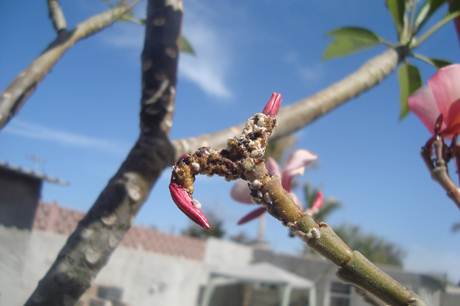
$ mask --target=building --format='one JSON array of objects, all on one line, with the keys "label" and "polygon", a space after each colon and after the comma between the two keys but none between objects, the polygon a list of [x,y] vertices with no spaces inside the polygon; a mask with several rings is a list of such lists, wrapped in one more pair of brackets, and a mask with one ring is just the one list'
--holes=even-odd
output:
[{"label": "building", "polygon": [[[303,306],[307,305],[328,306],[362,306],[367,305],[352,287],[339,281],[335,275],[336,267],[327,261],[315,256],[302,258],[246,246],[229,241],[215,239],[201,240],[164,233],[151,228],[135,226],[126,234],[121,244],[80,301],[81,306],[135,305],[228,306],[242,305],[246,306]],[[10,212],[10,217],[2,216],[0,230],[0,305],[22,305],[53,261],[58,252],[83,215],[81,212],[61,207],[57,203],[47,204],[39,202],[40,188],[43,181],[55,182],[48,177],[9,165],[5,166],[0,165],[0,212]],[[418,293],[433,306],[439,305],[448,306],[458,305],[460,290],[456,287],[448,286],[444,280],[432,275],[408,272],[394,267],[382,267],[391,275]],[[16,214],[10,206],[21,207],[28,222],[21,219],[22,214]]]}]

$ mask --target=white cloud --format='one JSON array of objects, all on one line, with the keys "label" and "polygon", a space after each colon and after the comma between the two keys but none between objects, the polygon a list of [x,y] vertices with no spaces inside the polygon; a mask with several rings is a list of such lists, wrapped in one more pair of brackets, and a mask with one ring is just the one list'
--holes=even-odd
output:
[{"label": "white cloud", "polygon": [[72,132],[54,129],[37,124],[18,120],[14,120],[5,128],[4,132],[8,134],[14,135],[26,138],[52,142],[64,145],[89,149],[93,149],[115,154],[119,154],[124,152],[126,148],[125,145],[118,143]]},{"label": "white cloud", "polygon": [[[200,4],[198,1],[187,2],[187,9],[184,19],[184,24],[183,28],[185,35],[192,45],[196,53],[196,56],[182,55],[179,62],[179,75],[189,81],[193,83],[210,95],[219,98],[230,98],[232,94],[227,82],[227,78],[231,64],[231,50],[230,45],[226,43],[225,36],[219,30],[212,20],[214,13]],[[144,27],[132,24],[119,24],[110,35],[105,35],[105,42],[115,47],[140,52],[143,43]],[[140,11],[143,6],[139,6],[136,13],[137,16],[141,15]]]},{"label": "white cloud", "polygon": [[144,29],[142,26],[133,24],[126,24],[122,23],[118,25],[114,33],[110,35],[105,35],[105,42],[115,47],[122,48],[132,51],[140,51],[142,47],[144,31]]},{"label": "white cloud", "polygon": [[300,57],[298,53],[293,50],[289,50],[285,55],[283,59],[285,63],[289,64],[293,67],[293,71],[295,71],[302,81],[309,83],[313,83],[318,81],[324,77],[324,69],[322,64],[317,63],[306,65],[302,62]]},{"label": "white cloud", "polygon": [[307,82],[311,83],[312,82],[316,82],[320,80],[323,76],[324,75],[324,71],[321,65],[319,64],[315,64],[308,66],[298,67],[298,72],[301,78]]},{"label": "white cloud", "polygon": [[228,49],[224,49],[223,44],[220,40],[219,35],[210,26],[203,22],[199,21],[193,22],[186,23],[185,31],[186,35],[196,52],[196,56],[183,56],[179,64],[179,71],[182,76],[195,83],[207,93],[216,97],[227,98],[231,97],[231,92],[226,82],[225,77],[228,71],[229,61]]}]

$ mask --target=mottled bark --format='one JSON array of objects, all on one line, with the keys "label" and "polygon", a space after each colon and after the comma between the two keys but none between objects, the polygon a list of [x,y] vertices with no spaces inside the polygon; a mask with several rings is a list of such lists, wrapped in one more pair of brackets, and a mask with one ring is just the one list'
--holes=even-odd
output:
[{"label": "mottled bark", "polygon": [[[278,125],[272,136],[275,139],[288,135],[300,129],[320,117],[330,112],[343,104],[353,98],[377,85],[395,69],[400,61],[406,56],[404,50],[398,49],[399,50],[390,49],[375,57],[368,61],[357,70],[346,77],[312,96],[299,101],[292,105],[282,108],[278,117]],[[173,142],[176,149],[176,159],[184,153],[192,151],[201,146],[210,146],[214,148],[223,148],[229,138],[233,137],[241,132],[243,124],[239,124],[220,131],[194,137],[183,139],[178,139]]]},{"label": "mottled bark", "polygon": [[[0,128],[3,128],[8,122],[18,111],[35,89],[38,84],[47,74],[64,54],[69,49],[77,42],[100,31],[114,23],[118,19],[131,10],[132,6],[136,4],[139,0],[135,0],[130,3],[124,2],[102,13],[89,18],[79,24],[73,29],[68,31],[64,30],[59,31],[55,40],[24,70],[13,80],[0,96]],[[58,27],[62,27],[62,22],[60,22]],[[49,1],[53,4],[58,2]]]},{"label": "mottled bark", "polygon": [[59,2],[59,0],[48,0],[48,6],[49,16],[55,30],[58,34],[61,32],[66,30],[67,26],[66,20],[63,11]]},{"label": "mottled bark", "polygon": [[119,169],[101,193],[92,207],[69,238],[54,262],[25,305],[74,305],[89,286],[100,270],[107,262],[129,228],[134,217],[144,202],[155,182],[165,167],[172,163],[174,149],[167,136],[170,126],[175,96],[178,55],[177,41],[180,31],[182,16],[182,2],[178,0],[149,0],[148,5],[145,42],[142,57],[142,90],[140,122],[140,136]]}]

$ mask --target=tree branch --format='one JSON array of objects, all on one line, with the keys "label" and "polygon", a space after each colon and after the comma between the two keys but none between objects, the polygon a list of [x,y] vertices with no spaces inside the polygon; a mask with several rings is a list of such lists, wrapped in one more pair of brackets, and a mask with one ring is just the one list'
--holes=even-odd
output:
[{"label": "tree branch", "polygon": [[248,120],[241,134],[228,140],[226,147],[219,152],[211,148],[201,148],[191,154],[187,154],[180,158],[173,168],[171,177],[170,190],[172,198],[178,207],[188,216],[197,223],[204,227],[208,227],[206,219],[192,197],[194,186],[195,176],[201,174],[222,176],[229,180],[241,178],[247,181],[253,201],[262,205],[274,217],[280,221],[316,251],[338,266],[338,276],[369,292],[376,297],[386,303],[395,306],[423,306],[427,305],[416,294],[402,285],[371,262],[359,252],[351,249],[325,222],[316,222],[312,216],[299,207],[282,185],[280,177],[270,175],[264,161],[264,155],[267,143],[275,124],[275,118],[269,115],[265,113],[257,113]]},{"label": "tree branch", "polygon": [[140,124],[140,136],[119,169],[101,193],[92,207],[68,239],[56,259],[25,305],[74,305],[107,261],[130,227],[134,217],[146,199],[151,189],[161,173],[173,161],[174,149],[168,138],[167,133],[171,125],[170,119],[174,104],[178,56],[177,41],[179,37],[182,17],[182,0],[150,0],[148,3],[145,41],[142,56],[142,90]]},{"label": "tree branch", "polygon": [[73,30],[64,32],[55,39],[42,54],[35,59],[29,66],[19,74],[16,78],[4,91],[0,96],[0,128],[4,127],[12,117],[16,114],[27,99],[33,92],[38,84],[53,67],[69,48],[79,41],[100,31],[114,23],[118,19],[131,10],[131,9],[139,0],[134,0],[130,3],[123,2],[107,11],[89,18],[76,26]]},{"label": "tree branch", "polygon": [[[278,125],[273,134],[271,139],[277,139],[292,133],[298,130],[322,116],[328,113],[353,98],[377,85],[395,69],[400,61],[405,58],[407,52],[402,49],[390,49],[371,59],[354,72],[346,77],[312,96],[299,101],[292,105],[282,108],[278,117]],[[235,136],[241,132],[244,124],[239,124],[223,130],[190,138],[180,139],[173,141],[176,151],[176,158],[187,152],[193,151],[202,146],[210,146],[216,148],[224,148],[228,139]]]},{"label": "tree branch", "polygon": [[[446,192],[449,197],[457,206],[460,210],[460,190],[453,181],[449,175],[447,162],[450,157],[445,155],[453,155],[458,162],[457,156],[459,149],[456,144],[456,140],[454,140],[452,148],[448,148],[440,136],[435,136],[431,139],[422,148],[421,155],[432,177]],[[434,155],[434,159],[432,159],[432,151]]]},{"label": "tree branch", "polygon": [[376,306],[392,306],[382,301],[370,293],[363,289],[357,286],[354,286],[357,293],[357,294],[361,296],[363,300],[371,305]]},{"label": "tree branch", "polygon": [[52,22],[54,28],[58,35],[62,32],[66,30],[67,26],[66,20],[64,14],[60,5],[59,0],[48,0],[47,2],[48,4],[49,16]]}]

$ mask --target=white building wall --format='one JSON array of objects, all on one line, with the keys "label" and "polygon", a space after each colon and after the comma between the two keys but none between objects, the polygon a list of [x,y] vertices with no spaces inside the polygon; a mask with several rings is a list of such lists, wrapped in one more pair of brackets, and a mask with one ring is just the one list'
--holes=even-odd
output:
[{"label": "white building wall", "polygon": [[[206,281],[207,271],[202,262],[121,247],[119,247],[112,255],[108,263],[99,274],[93,284],[119,287],[123,289],[122,301],[132,306],[154,305],[183,306],[196,306],[200,284]],[[65,236],[48,232],[34,231],[24,231],[0,226],[0,306],[10,306],[23,305],[51,264],[66,240]]]},{"label": "white building wall", "polygon": [[213,238],[209,238],[206,243],[206,248],[204,262],[211,266],[221,265],[228,266],[243,266],[248,265],[252,262],[253,258],[253,249],[250,247],[235,243],[231,241],[221,240]]}]

